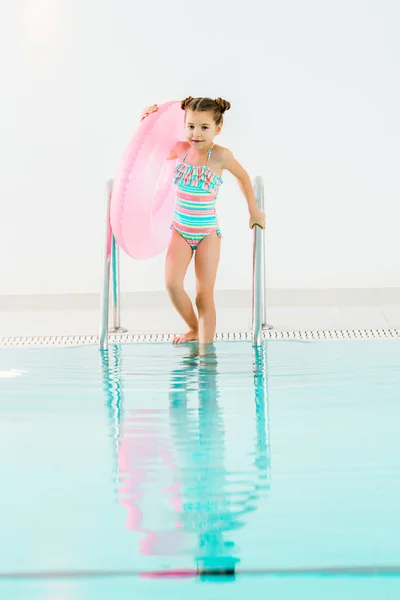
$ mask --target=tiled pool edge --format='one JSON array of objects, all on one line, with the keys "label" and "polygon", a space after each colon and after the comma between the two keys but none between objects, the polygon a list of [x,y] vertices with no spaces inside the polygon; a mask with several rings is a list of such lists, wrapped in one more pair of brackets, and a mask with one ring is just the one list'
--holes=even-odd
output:
[{"label": "tiled pool edge", "polygon": [[[347,329],[343,330],[321,330],[299,331],[263,331],[263,340],[303,340],[307,341],[332,340],[346,340],[389,339],[400,338],[400,329]],[[70,335],[68,336],[46,336],[24,337],[0,337],[0,348],[11,347],[43,347],[66,346],[77,346],[93,344],[99,344],[99,335]],[[115,344],[132,343],[152,343],[171,342],[175,334],[144,334],[114,333],[109,335],[109,343]],[[251,341],[252,337],[251,332],[227,332],[216,334],[216,341]]]}]

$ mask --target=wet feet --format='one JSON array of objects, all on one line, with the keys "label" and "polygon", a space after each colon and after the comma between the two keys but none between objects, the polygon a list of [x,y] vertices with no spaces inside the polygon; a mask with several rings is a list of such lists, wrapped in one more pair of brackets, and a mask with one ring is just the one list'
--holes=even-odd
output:
[{"label": "wet feet", "polygon": [[176,344],[180,344],[193,341],[198,341],[199,337],[198,336],[198,331],[196,330],[189,330],[188,332],[183,334],[177,335],[173,338],[173,343]]}]

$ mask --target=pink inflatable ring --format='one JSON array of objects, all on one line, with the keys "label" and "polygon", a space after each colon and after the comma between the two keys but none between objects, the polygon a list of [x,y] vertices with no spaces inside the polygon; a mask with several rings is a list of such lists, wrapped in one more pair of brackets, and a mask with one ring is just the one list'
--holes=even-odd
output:
[{"label": "pink inflatable ring", "polygon": [[146,117],[140,124],[134,133],[125,151],[115,175],[110,208],[110,218],[111,226],[116,242],[127,254],[136,259],[144,259],[149,258],[165,250],[169,241],[175,201],[175,190],[173,182],[173,176],[177,161],[166,159],[177,142],[185,139],[184,128],[184,115],[180,102],[172,101],[160,105],[157,111]]}]

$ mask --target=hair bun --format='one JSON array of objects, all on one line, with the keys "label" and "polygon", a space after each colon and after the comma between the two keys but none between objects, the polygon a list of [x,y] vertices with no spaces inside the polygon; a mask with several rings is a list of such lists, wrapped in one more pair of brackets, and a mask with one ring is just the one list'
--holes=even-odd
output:
[{"label": "hair bun", "polygon": [[181,101],[181,106],[182,110],[185,110],[188,104],[194,99],[194,98],[190,96],[185,99]]},{"label": "hair bun", "polygon": [[229,102],[221,98],[216,98],[215,101],[221,111],[221,113],[224,113],[225,111],[230,109],[231,105]]}]

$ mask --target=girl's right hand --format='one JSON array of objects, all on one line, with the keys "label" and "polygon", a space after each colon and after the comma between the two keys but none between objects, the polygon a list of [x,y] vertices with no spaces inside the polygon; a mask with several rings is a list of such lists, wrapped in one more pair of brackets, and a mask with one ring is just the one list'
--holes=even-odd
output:
[{"label": "girl's right hand", "polygon": [[153,112],[155,112],[158,110],[158,106],[159,105],[155,104],[146,108],[145,108],[143,112],[140,120],[142,121],[144,119],[150,114]]}]

